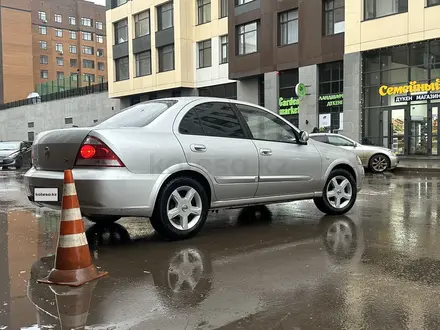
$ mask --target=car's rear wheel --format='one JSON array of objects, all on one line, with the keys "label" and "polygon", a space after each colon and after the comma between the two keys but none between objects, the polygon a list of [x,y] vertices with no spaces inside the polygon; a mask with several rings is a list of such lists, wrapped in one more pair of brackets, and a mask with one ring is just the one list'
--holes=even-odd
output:
[{"label": "car's rear wheel", "polygon": [[357,194],[356,183],[354,178],[347,170],[341,169],[337,169],[331,172],[324,188],[322,196],[314,199],[315,204],[320,211],[329,215],[339,215],[344,214],[351,210],[356,200]]},{"label": "car's rear wheel", "polygon": [[373,156],[372,156],[370,160],[370,169],[375,173],[382,173],[388,169],[390,165],[390,162],[388,157],[382,154],[377,154]]},{"label": "car's rear wheel", "polygon": [[99,225],[103,225],[113,223],[121,219],[121,217],[119,216],[101,215],[97,216],[86,216],[87,219]]},{"label": "car's rear wheel", "polygon": [[202,185],[195,179],[188,177],[180,177],[172,180],[165,184],[160,191],[151,220],[151,224],[157,233],[167,239],[176,240],[186,239],[197,235],[203,227],[207,218],[209,206],[209,201],[207,193]]}]

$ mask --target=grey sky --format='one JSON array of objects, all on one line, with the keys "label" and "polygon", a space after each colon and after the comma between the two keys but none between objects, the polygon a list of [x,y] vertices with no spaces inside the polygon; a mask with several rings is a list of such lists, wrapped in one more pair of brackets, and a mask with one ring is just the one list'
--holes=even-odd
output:
[{"label": "grey sky", "polygon": [[105,5],[105,0],[88,0],[94,2],[101,5]]}]

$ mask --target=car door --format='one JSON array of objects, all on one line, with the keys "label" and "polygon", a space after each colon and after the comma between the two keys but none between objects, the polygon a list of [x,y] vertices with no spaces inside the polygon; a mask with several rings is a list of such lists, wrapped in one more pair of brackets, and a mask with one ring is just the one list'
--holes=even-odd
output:
[{"label": "car door", "polygon": [[258,187],[258,153],[252,141],[246,133],[243,124],[239,119],[236,111],[229,102],[208,101],[198,101],[192,103],[183,109],[176,118],[178,128],[175,133],[182,146],[189,164],[197,167],[207,173],[213,182],[216,198],[221,201],[253,198]]},{"label": "car door", "polygon": [[295,133],[293,127],[288,124],[280,118],[269,112],[255,107],[236,103],[235,105],[247,124],[258,152],[259,160],[259,182],[256,197],[298,195],[309,195],[321,190],[321,180],[322,166],[321,157],[319,153],[312,143],[308,144],[299,144]]},{"label": "car door", "polygon": [[342,136],[338,135],[328,135],[328,138],[329,144],[341,147],[347,150],[351,151],[355,153],[362,159],[363,159],[363,153],[362,148],[358,147],[355,142],[352,141]]}]

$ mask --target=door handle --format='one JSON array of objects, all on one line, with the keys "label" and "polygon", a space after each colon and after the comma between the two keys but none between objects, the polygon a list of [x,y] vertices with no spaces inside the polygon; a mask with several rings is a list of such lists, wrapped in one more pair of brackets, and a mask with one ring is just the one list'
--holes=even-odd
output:
[{"label": "door handle", "polygon": [[192,144],[190,147],[193,152],[205,152],[207,150],[206,146],[198,144]]},{"label": "door handle", "polygon": [[264,156],[271,156],[272,154],[272,150],[268,149],[260,149],[260,154]]}]

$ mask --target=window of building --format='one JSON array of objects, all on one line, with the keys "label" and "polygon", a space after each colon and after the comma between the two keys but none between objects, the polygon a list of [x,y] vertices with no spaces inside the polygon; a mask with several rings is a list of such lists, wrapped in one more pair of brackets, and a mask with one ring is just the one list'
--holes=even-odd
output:
[{"label": "window of building", "polygon": [[45,26],[39,26],[39,34],[43,35],[47,35],[47,27]]},{"label": "window of building", "polygon": [[150,33],[150,14],[149,10],[148,10],[134,16],[135,32],[135,38],[151,34]]},{"label": "window of building", "polygon": [[64,72],[57,72],[57,80],[63,80],[64,78]]},{"label": "window of building", "polygon": [[228,45],[228,35],[223,35],[225,36],[220,36],[220,64],[223,64],[228,63],[228,50],[229,52]]},{"label": "window of building", "polygon": [[151,50],[144,52],[136,54],[135,58],[136,62],[136,76],[139,77],[149,75],[151,74]]},{"label": "window of building", "polygon": [[78,60],[76,59],[70,59],[70,67],[77,67],[78,65]]},{"label": "window of building", "polygon": [[211,21],[211,0],[197,0],[198,12],[198,24],[203,24]]},{"label": "window of building", "polygon": [[88,18],[86,18],[82,17],[81,20],[81,25],[89,27],[93,26],[92,25],[92,19]]},{"label": "window of building", "polygon": [[344,0],[326,0],[324,4],[324,17],[325,35],[331,35],[341,33],[345,31],[345,15]]},{"label": "window of building", "polygon": [[40,49],[45,50],[47,50],[47,42],[45,41],[41,41],[39,42],[40,44]]},{"label": "window of building", "polygon": [[235,2],[236,6],[242,5],[248,3],[252,2],[253,1],[255,0],[236,0]]},{"label": "window of building", "polygon": [[298,10],[290,10],[279,14],[279,44],[280,46],[292,44],[298,42]]},{"label": "window of building", "polygon": [[56,35],[56,37],[63,37],[63,30],[61,29],[55,29]]},{"label": "window of building", "polygon": [[127,3],[128,0],[116,0],[116,6],[120,6],[126,3]]},{"label": "window of building", "polygon": [[83,60],[83,68],[94,69],[95,65],[95,62],[91,60]]},{"label": "window of building", "polygon": [[75,26],[76,24],[76,18],[74,17],[69,17],[69,25],[71,25]]},{"label": "window of building", "polygon": [[118,59],[115,60],[115,61],[116,81],[120,81],[129,79],[129,56]]},{"label": "window of building", "polygon": [[220,18],[223,18],[228,16],[228,0],[220,0]]},{"label": "window of building", "polygon": [[82,40],[88,41],[92,41],[92,33],[90,32],[82,32]]},{"label": "window of building", "polygon": [[98,57],[104,57],[104,50],[102,49],[97,49],[97,54],[96,52],[97,56]]},{"label": "window of building", "polygon": [[95,82],[95,75],[93,74],[83,74],[83,81],[89,84]]},{"label": "window of building", "polygon": [[408,0],[364,0],[364,16],[365,20],[370,19],[378,18],[394,14],[408,12]]},{"label": "window of building", "polygon": [[208,40],[202,41],[197,43],[198,53],[198,68],[203,68],[210,67],[212,64],[212,44],[210,39]]},{"label": "window of building", "polygon": [[285,116],[283,117],[294,125],[298,127],[299,119],[299,99],[296,93],[295,88],[299,81],[299,73],[298,69],[292,69],[290,70],[279,71],[279,94],[278,111],[280,115]]},{"label": "window of building", "polygon": [[427,6],[433,6],[440,5],[440,0],[427,0]]},{"label": "window of building", "polygon": [[40,77],[43,79],[48,79],[48,70],[41,70],[40,73]]},{"label": "window of building", "polygon": [[[258,105],[265,107],[265,93],[264,74],[258,76]],[[276,109],[273,109],[273,111],[276,111]]]},{"label": "window of building", "polygon": [[34,122],[28,122],[28,128],[34,128]]},{"label": "window of building", "polygon": [[70,80],[73,81],[78,81],[78,73],[71,73],[70,76]]},{"label": "window of building", "polygon": [[237,27],[237,33],[238,55],[242,55],[254,53],[258,51],[258,24],[256,21],[250,23],[244,24]]},{"label": "window of building", "polygon": [[88,55],[94,55],[94,48],[89,46],[82,46],[82,53]]},{"label": "window of building", "polygon": [[28,141],[32,142],[33,140],[34,142],[35,135],[34,137],[34,132],[28,132]]},{"label": "window of building", "polygon": [[169,45],[158,48],[159,72],[164,72],[172,70],[174,70],[174,44],[170,45]]},{"label": "window of building", "polygon": [[96,20],[96,24],[95,22],[96,29],[101,30],[103,30],[103,22],[97,21]]},{"label": "window of building", "polygon": [[77,39],[77,35],[76,31],[69,31],[69,38],[73,40],[76,40]]},{"label": "window of building", "polygon": [[43,21],[47,21],[47,16],[45,11],[39,11],[38,14],[39,19]]},{"label": "window of building", "polygon": [[245,134],[238,118],[232,108],[230,104],[221,102],[210,102],[201,104],[195,107],[194,108],[200,120],[204,134],[204,135],[228,138],[243,138]]},{"label": "window of building", "polygon": [[158,21],[158,31],[173,27],[173,2],[168,2],[168,3],[161,5],[157,7]]},{"label": "window of building", "polygon": [[101,84],[105,82],[105,77],[103,76],[98,76],[98,83],[102,83]]},{"label": "window of building", "polygon": [[75,45],[70,45],[69,48],[71,54],[77,54],[77,46]]},{"label": "window of building", "polygon": [[61,43],[56,43],[56,51],[59,52],[63,52],[63,44]]},{"label": "window of building", "polygon": [[115,36],[115,44],[118,44],[123,43],[128,41],[128,23],[127,19],[122,20],[114,24]]},{"label": "window of building", "polygon": [[55,14],[54,17],[55,22],[60,23],[62,23],[62,15],[60,14]]},{"label": "window of building", "polygon": [[104,43],[104,36],[102,35],[98,35],[97,33],[96,38],[97,43]]},{"label": "window of building", "polygon": [[65,124],[73,124],[73,118],[65,118]]},{"label": "window of building", "polygon": [[62,57],[58,57],[56,58],[57,66],[64,66],[64,59]]},{"label": "window of building", "polygon": [[48,56],[44,55],[40,55],[40,64],[48,64]]},{"label": "window of building", "polygon": [[104,71],[105,70],[105,66],[103,62],[98,62],[98,70],[100,71]]},{"label": "window of building", "polygon": [[338,61],[336,62],[327,63],[319,65],[318,69],[319,73],[319,93],[318,98],[319,128],[329,132],[340,128],[341,124],[341,117],[343,110],[343,61]]},{"label": "window of building", "polygon": [[209,86],[201,88],[198,89],[199,96],[212,97],[224,98],[231,99],[237,99],[237,83],[233,83],[223,84],[219,85]]}]

